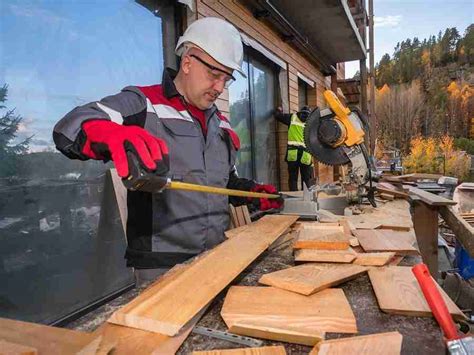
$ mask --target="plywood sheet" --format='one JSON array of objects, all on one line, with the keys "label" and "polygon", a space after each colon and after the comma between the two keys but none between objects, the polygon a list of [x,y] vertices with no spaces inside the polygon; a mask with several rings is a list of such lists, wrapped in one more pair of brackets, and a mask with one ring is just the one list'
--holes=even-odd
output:
[{"label": "plywood sheet", "polygon": [[310,295],[327,288],[335,286],[354,278],[367,271],[367,268],[358,265],[346,264],[333,264],[309,263],[263,275],[258,281],[262,284],[272,286],[305,295]]},{"label": "plywood sheet", "polygon": [[220,292],[291,225],[297,220],[298,216],[267,215],[253,224],[253,227],[245,230],[224,242],[208,252],[205,256],[199,258],[187,269],[169,282],[165,287],[159,286],[149,289],[112,315],[108,322],[172,336],[177,334],[182,327]]},{"label": "plywood sheet", "polygon": [[351,247],[345,250],[323,250],[307,249],[303,249],[295,250],[295,261],[323,262],[344,263],[351,263],[355,259],[357,255]]},{"label": "plywood sheet", "polygon": [[231,333],[289,342],[312,345],[324,338],[325,332],[350,333],[356,333],[357,329],[355,317],[345,296],[341,289],[326,289],[312,295],[306,296],[272,287],[260,287],[232,286],[227,294],[222,309],[221,314]]},{"label": "plywood sheet", "polygon": [[350,246],[349,239],[343,232],[339,231],[335,231],[331,229],[326,230],[324,229],[301,229],[298,235],[293,246],[296,249],[310,249],[333,250],[345,250]]},{"label": "plywood sheet", "polygon": [[413,236],[406,234],[409,232],[399,232],[384,230],[355,230],[353,232],[358,239],[361,246],[367,252],[395,252],[399,255],[416,255],[420,252],[408,241]]},{"label": "plywood sheet", "polygon": [[267,347],[249,348],[227,349],[216,350],[202,351],[195,351],[191,354],[196,355],[286,355],[286,349],[282,346],[265,346]]},{"label": "plywood sheet", "polygon": [[[412,267],[396,266],[388,266],[386,267],[369,269],[369,276],[381,310],[388,313],[417,316],[431,316],[432,313],[426,301],[418,283],[410,268]],[[464,315],[444,291],[439,286],[439,289],[445,301],[452,316],[458,319],[463,319]]]},{"label": "plywood sheet", "polygon": [[67,329],[8,319],[0,318],[0,339],[12,343],[35,348],[41,354],[74,354],[79,352],[93,343],[100,341],[99,337],[95,335]]},{"label": "plywood sheet", "polygon": [[385,265],[389,262],[395,257],[396,253],[394,252],[379,252],[377,253],[359,253],[354,261],[354,264],[368,266],[381,266]]},{"label": "plywood sheet", "polygon": [[368,354],[373,355],[398,355],[401,353],[402,339],[402,335],[398,332],[386,332],[388,333],[373,334],[369,335],[322,341],[316,345],[310,353],[310,355],[324,354],[325,355],[345,355],[349,354],[354,355],[364,355]]}]

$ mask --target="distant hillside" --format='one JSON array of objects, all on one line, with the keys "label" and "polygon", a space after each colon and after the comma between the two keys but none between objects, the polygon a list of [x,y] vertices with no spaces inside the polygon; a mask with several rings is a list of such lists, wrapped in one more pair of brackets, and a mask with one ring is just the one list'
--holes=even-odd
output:
[{"label": "distant hillside", "polygon": [[474,120],[474,23],[466,29],[465,33],[461,36],[456,28],[449,28],[435,36],[421,40],[415,37],[398,43],[392,56],[385,54],[376,66],[376,85],[378,89],[376,97],[377,137],[384,145],[396,147],[405,152],[409,150],[412,139],[417,136],[436,137],[446,135],[456,138],[471,138],[471,127]]}]

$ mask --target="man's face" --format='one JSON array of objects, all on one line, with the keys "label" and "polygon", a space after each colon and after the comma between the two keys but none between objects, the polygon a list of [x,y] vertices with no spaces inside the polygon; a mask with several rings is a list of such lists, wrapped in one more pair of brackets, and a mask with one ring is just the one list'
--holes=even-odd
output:
[{"label": "man's face", "polygon": [[186,97],[191,104],[202,110],[210,108],[227,85],[233,81],[232,69],[222,65],[216,61],[206,53],[197,48],[191,48],[186,55],[182,58],[181,69],[185,75]]}]

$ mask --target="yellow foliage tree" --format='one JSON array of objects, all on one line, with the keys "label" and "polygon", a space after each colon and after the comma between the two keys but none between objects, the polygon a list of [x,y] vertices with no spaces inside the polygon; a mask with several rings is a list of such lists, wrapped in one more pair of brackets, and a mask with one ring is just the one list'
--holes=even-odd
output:
[{"label": "yellow foliage tree", "polygon": [[469,175],[470,161],[470,157],[465,152],[454,149],[454,141],[452,137],[448,136],[444,136],[440,138],[435,138],[431,137],[427,138],[417,136],[410,141],[410,153],[403,161],[404,170],[408,173],[438,173],[456,177],[462,180],[466,179]]}]

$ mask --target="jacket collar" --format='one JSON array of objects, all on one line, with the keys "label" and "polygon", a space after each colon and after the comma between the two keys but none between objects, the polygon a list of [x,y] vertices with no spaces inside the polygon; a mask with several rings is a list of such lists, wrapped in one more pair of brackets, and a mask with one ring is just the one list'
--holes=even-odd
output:
[{"label": "jacket collar", "polygon": [[176,96],[181,96],[177,90],[175,84],[174,85],[174,80],[177,74],[178,73],[174,70],[170,68],[166,68],[163,73],[162,84],[163,92],[164,96],[168,99],[172,98]]}]

